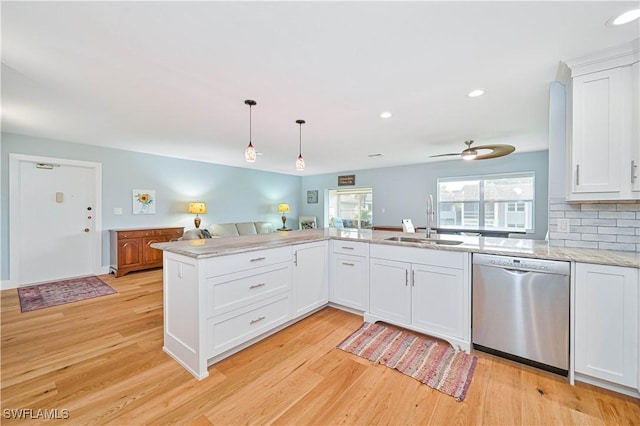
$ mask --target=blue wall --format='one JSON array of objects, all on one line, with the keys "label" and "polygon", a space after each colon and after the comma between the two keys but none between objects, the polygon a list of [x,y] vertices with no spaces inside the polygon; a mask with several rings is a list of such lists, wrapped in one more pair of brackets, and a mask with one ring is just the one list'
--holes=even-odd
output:
[{"label": "blue wall", "polygon": [[[337,188],[337,175],[356,174],[356,186],[373,186],[374,210],[373,214],[374,226],[400,226],[402,218],[411,218],[416,226],[425,226],[426,199],[428,194],[436,195],[436,178],[527,171],[534,171],[536,175],[535,238],[544,239],[548,225],[548,151],[512,154],[506,157],[484,161],[470,162],[456,160],[301,177],[178,159],[87,145],[3,133],[0,142],[0,208],[1,214],[0,241],[1,261],[0,280],[9,280],[9,231],[8,154],[13,153],[100,162],[103,170],[103,249],[102,262],[105,267],[109,264],[109,229],[154,226],[183,226],[187,229],[193,228],[193,215],[186,213],[188,202],[198,200],[207,202],[208,213],[202,216],[202,228],[214,223],[253,221],[270,221],[277,227],[281,226],[280,214],[276,212],[277,203],[288,202],[292,208],[287,225],[296,229],[298,215],[318,216],[318,226],[324,227],[324,195],[328,189]],[[131,189],[156,189],[156,215],[132,215]],[[307,190],[319,190],[318,204],[307,204]],[[123,209],[123,215],[115,215],[112,210],[119,207]]]},{"label": "blue wall", "polygon": [[[195,216],[187,213],[188,202],[197,200],[206,202],[208,211],[202,218],[202,228],[214,223],[253,221],[269,221],[279,228],[282,223],[276,208],[279,202],[288,202],[291,206],[289,227],[296,226],[299,209],[301,177],[192,161],[106,148],[3,133],[0,145],[1,184],[0,205],[2,214],[0,240],[1,261],[0,279],[9,280],[9,184],[8,155],[12,153],[97,162],[102,163],[103,201],[103,242],[102,265],[109,266],[109,229],[120,228],[160,226],[184,226],[186,230],[194,228],[193,220]],[[156,189],[156,215],[132,215],[132,189]],[[123,215],[114,215],[114,208],[122,207]]]},{"label": "blue wall", "polygon": [[[319,227],[328,226],[324,222],[324,195],[328,189],[337,189],[337,175],[356,174],[356,187],[362,186],[373,187],[373,224],[379,226],[401,226],[401,219],[410,218],[416,226],[425,227],[426,221],[427,195],[432,194],[435,200],[437,193],[437,178],[529,171],[535,171],[535,234],[530,237],[544,240],[548,226],[548,150],[524,153],[515,153],[504,157],[488,160],[468,162],[460,159],[404,166],[344,172],[302,177],[302,196],[300,200],[302,215],[317,216]],[[308,204],[306,194],[307,190],[319,190],[318,204]]]}]

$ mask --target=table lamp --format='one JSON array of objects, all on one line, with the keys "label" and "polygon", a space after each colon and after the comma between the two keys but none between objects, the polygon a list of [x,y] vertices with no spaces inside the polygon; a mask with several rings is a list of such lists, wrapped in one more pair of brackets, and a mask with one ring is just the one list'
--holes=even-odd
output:
[{"label": "table lamp", "polygon": [[278,210],[277,208],[278,213],[282,213],[282,221],[283,225],[281,229],[282,230],[286,230],[286,225],[285,227],[286,221],[286,216],[285,214],[290,212],[290,207],[288,203],[280,203],[278,206]]},{"label": "table lamp", "polygon": [[193,202],[189,204],[188,212],[192,214],[196,214],[196,218],[194,219],[194,223],[196,228],[200,228],[199,227],[201,223],[201,220],[198,215],[200,214],[204,214],[207,212],[205,203],[203,202]]}]

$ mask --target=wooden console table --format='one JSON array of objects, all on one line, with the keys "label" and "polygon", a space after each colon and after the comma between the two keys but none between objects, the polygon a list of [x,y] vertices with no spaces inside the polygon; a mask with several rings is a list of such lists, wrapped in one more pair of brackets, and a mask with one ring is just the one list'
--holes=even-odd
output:
[{"label": "wooden console table", "polygon": [[149,247],[153,243],[168,242],[177,240],[183,235],[184,227],[163,227],[157,228],[117,229],[110,230],[110,272],[114,273],[115,277],[120,277],[132,271],[144,270],[163,266],[163,260],[162,251]]}]

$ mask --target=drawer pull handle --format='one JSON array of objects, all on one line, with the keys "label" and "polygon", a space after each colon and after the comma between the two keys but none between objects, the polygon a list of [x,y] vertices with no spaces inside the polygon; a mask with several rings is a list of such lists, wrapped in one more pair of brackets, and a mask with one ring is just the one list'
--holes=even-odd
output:
[{"label": "drawer pull handle", "polygon": [[262,316],[258,318],[250,321],[250,324],[254,324],[259,322],[267,318],[264,316]]},{"label": "drawer pull handle", "polygon": [[355,265],[354,263],[342,262],[343,265],[351,266],[355,266]]},{"label": "drawer pull handle", "polygon": [[354,250],[354,247],[342,246],[341,248],[343,249],[350,250]]},{"label": "drawer pull handle", "polygon": [[259,258],[254,258],[250,259],[250,262],[255,262],[259,261],[264,260],[267,258],[265,257],[257,257]]},{"label": "drawer pull handle", "polygon": [[638,167],[634,160],[631,160],[631,183],[635,183],[636,179],[638,179],[638,177],[636,174],[636,170]]},{"label": "drawer pull handle", "polygon": [[266,283],[258,283],[260,284],[255,284],[250,286],[249,289],[253,289],[261,287],[266,285]]}]

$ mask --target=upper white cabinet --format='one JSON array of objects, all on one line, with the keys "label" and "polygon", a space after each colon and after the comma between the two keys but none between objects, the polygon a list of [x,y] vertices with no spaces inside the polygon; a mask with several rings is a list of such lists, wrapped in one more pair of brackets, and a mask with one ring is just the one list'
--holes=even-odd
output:
[{"label": "upper white cabinet", "polygon": [[638,269],[634,268],[577,263],[575,281],[575,371],[577,375],[598,379],[635,389],[639,386],[638,380],[639,322],[639,292]]},{"label": "upper white cabinet", "polygon": [[640,93],[638,81],[640,50],[636,39],[636,43],[610,51],[568,62],[572,78],[572,121],[568,160],[570,164],[568,168],[570,189],[567,197],[569,201],[622,200],[640,199],[640,184],[638,180],[640,157],[640,140],[638,123],[640,111],[638,108]]},{"label": "upper white cabinet", "polygon": [[328,268],[327,258],[328,252],[328,244],[326,240],[320,242],[308,243],[293,246],[294,265],[293,268],[293,297],[294,303],[293,316],[297,317],[312,311],[327,304],[328,302]]}]

